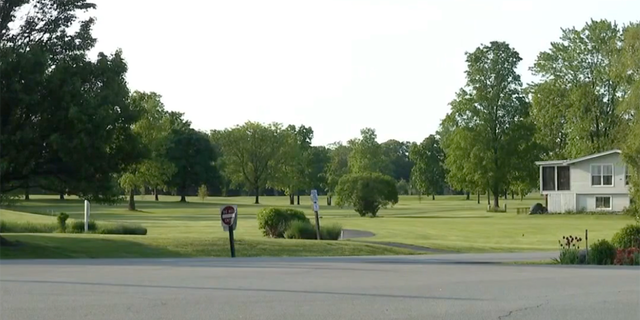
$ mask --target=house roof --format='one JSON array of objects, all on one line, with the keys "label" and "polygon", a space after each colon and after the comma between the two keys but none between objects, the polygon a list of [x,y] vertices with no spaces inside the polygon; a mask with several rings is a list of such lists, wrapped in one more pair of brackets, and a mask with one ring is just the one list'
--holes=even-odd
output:
[{"label": "house roof", "polygon": [[622,150],[616,149],[589,155],[574,159],[562,160],[539,161],[535,162],[538,166],[549,165],[568,165],[596,158],[612,154],[620,154]]}]

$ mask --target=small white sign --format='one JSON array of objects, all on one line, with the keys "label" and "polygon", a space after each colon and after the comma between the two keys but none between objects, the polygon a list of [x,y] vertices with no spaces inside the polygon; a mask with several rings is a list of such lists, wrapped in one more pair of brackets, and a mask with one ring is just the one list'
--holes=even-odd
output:
[{"label": "small white sign", "polygon": [[314,202],[313,205],[313,211],[317,211],[315,212],[319,211],[319,204],[316,202]]},{"label": "small white sign", "polygon": [[318,195],[317,190],[313,189],[315,190],[311,190],[311,200],[313,203],[317,203],[318,201]]}]

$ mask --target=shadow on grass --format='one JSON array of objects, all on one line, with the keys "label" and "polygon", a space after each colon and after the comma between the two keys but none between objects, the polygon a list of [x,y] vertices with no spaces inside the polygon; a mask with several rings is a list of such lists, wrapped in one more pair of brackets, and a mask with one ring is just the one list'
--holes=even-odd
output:
[{"label": "shadow on grass", "polygon": [[68,258],[129,258],[134,257],[138,258],[143,257],[184,257],[182,253],[162,248],[149,246],[139,242],[116,239],[110,239],[76,236],[72,237],[56,236],[50,236],[31,234],[4,234],[3,236],[14,244],[8,247],[2,247],[0,254],[0,259],[45,259]]},{"label": "shadow on grass", "polygon": [[[416,219],[465,219],[488,218],[493,218],[494,216],[479,215],[465,216],[457,216],[453,215],[449,216],[435,215],[389,215],[391,216],[387,216],[387,218],[393,218]],[[381,216],[379,217],[383,217],[385,216]]]}]

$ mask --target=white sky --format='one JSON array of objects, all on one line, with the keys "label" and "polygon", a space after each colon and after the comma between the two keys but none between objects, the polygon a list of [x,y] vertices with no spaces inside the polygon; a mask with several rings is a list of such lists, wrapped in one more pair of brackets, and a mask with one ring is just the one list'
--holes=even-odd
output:
[{"label": "white sky", "polygon": [[315,132],[314,144],[318,145],[355,138],[363,127],[374,127],[381,142],[390,139],[420,141],[436,130],[457,90],[464,85],[465,53],[493,40],[507,41],[519,51],[524,60],[520,68],[525,83],[532,80],[528,70],[537,54],[559,38],[561,27],[582,26],[591,18],[604,18],[622,23],[640,19],[640,0],[448,0],[419,1],[415,0],[192,0],[170,1],[130,0],[95,0],[99,8],[93,14],[97,19],[94,34],[99,40],[96,51],[112,52],[121,47],[129,66],[128,81],[132,90],[157,91],[168,109],[184,112],[195,128],[204,130],[225,128],[250,120],[312,126]]}]

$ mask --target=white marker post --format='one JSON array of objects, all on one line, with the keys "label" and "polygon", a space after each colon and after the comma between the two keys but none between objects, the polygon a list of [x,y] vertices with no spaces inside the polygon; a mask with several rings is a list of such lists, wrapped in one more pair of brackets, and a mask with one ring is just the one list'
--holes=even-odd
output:
[{"label": "white marker post", "polygon": [[89,230],[89,226],[88,225],[90,217],[90,204],[88,200],[85,200],[84,203],[84,231],[86,234]]},{"label": "white marker post", "polygon": [[311,190],[311,200],[313,204],[313,210],[315,214],[317,240],[321,240],[320,226],[319,217],[319,210],[318,197],[317,190],[313,189],[315,190]]}]

